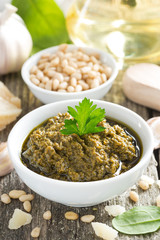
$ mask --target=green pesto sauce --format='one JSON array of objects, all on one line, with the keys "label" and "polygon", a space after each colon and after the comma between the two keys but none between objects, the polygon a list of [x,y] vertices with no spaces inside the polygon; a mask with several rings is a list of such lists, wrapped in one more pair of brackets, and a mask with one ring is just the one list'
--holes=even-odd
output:
[{"label": "green pesto sauce", "polygon": [[65,119],[70,117],[68,113],[65,113],[48,119],[33,129],[29,134],[25,140],[22,147],[21,156],[22,163],[27,167],[33,171],[44,176],[55,179],[78,182],[95,181],[113,177],[127,171],[136,165],[139,161],[143,152],[141,140],[136,132],[125,124],[114,119],[107,118],[98,125],[100,125],[106,128],[103,132],[79,136],[75,134],[67,135],[60,134],[60,130],[63,128]]}]

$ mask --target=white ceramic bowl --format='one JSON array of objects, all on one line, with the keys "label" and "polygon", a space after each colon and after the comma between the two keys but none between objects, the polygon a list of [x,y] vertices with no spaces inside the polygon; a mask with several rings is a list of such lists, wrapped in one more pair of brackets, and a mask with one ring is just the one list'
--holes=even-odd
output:
[{"label": "white ceramic bowl", "polygon": [[[41,51],[37,53],[28,59],[24,64],[21,71],[22,77],[24,81],[33,94],[42,102],[46,104],[58,101],[73,99],[82,99],[85,97],[92,99],[101,99],[110,89],[118,73],[118,69],[117,64],[112,56],[107,53],[97,49],[89,48],[81,48],[84,49],[86,53],[99,53],[102,63],[106,64],[112,68],[112,73],[110,78],[103,84],[96,88],[80,92],[68,93],[64,93],[55,91],[51,91],[43,89],[37,86],[31,82],[29,78],[29,74],[31,67],[37,63],[40,57],[43,53],[53,53],[57,51],[58,47],[57,45],[56,47],[52,47]],[[78,47],[74,45],[68,45],[68,50],[71,50],[79,48]]]},{"label": "white ceramic bowl", "polygon": [[98,204],[114,197],[122,193],[135,184],[148,164],[153,150],[153,137],[150,129],[147,123],[138,115],[132,111],[119,105],[108,102],[97,100],[92,101],[99,107],[105,108],[107,116],[108,116],[121,121],[132,127],[133,130],[138,133],[143,145],[143,151],[141,159],[138,164],[128,171],[118,176],[109,179],[90,182],[71,182],[56,180],[42,176],[32,171],[22,164],[20,157],[22,145],[25,139],[31,130],[48,118],[56,115],[60,112],[63,113],[67,111],[67,106],[73,106],[78,105],[79,100],[68,100],[45,105],[29,113],[19,120],[10,132],[8,140],[8,146],[10,157],[19,176],[24,182],[28,186],[37,193],[50,200],[71,206],[79,207],[90,206]]}]

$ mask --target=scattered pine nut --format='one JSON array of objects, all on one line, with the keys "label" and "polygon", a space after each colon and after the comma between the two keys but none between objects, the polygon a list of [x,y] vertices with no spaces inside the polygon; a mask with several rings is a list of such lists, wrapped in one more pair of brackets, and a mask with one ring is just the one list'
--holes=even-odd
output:
[{"label": "scattered pine nut", "polygon": [[9,196],[14,199],[17,199],[21,197],[21,196],[26,194],[26,192],[22,190],[13,190],[9,192]]},{"label": "scattered pine nut", "polygon": [[78,214],[71,211],[69,211],[65,213],[65,218],[68,220],[77,220],[79,216],[78,215]]},{"label": "scattered pine nut", "polygon": [[34,199],[34,195],[32,194],[25,194],[27,195],[23,195],[19,197],[19,200],[22,202],[28,201],[32,201]]},{"label": "scattered pine nut", "polygon": [[87,223],[91,223],[95,218],[95,216],[93,215],[85,215],[81,217],[81,221]]},{"label": "scattered pine nut", "polygon": [[154,181],[154,179],[146,175],[142,175],[140,179],[141,180],[146,182],[150,185],[148,186],[153,185]]},{"label": "scattered pine nut", "polygon": [[160,207],[160,195],[158,195],[156,199],[157,208],[158,207]]},{"label": "scattered pine nut", "polygon": [[32,230],[31,235],[31,237],[36,238],[38,238],[40,234],[40,227],[36,227]]},{"label": "scattered pine nut", "polygon": [[148,190],[149,189],[149,185],[148,182],[141,180],[140,180],[138,184],[140,188],[144,190]]},{"label": "scattered pine nut", "polygon": [[5,193],[1,195],[1,201],[6,204],[9,204],[11,201],[10,196],[9,198],[8,194],[5,194]]},{"label": "scattered pine nut", "polygon": [[28,201],[23,202],[23,206],[26,211],[29,212],[31,211],[31,205],[30,201],[26,200]]},{"label": "scattered pine nut", "polygon": [[129,196],[132,201],[137,202],[139,201],[139,197],[137,193],[134,191],[130,191]]},{"label": "scattered pine nut", "polygon": [[50,220],[51,218],[51,211],[47,210],[49,211],[44,212],[43,217],[45,220]]}]

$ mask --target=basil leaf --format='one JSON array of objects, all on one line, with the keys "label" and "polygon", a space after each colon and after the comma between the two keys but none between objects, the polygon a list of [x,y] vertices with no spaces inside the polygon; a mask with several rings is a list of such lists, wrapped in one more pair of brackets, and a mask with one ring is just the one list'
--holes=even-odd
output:
[{"label": "basil leaf", "polygon": [[18,12],[17,13],[21,16],[25,23],[32,37],[33,43],[33,52],[39,51],[39,50],[56,45],[58,45],[65,42],[65,43],[69,43],[69,38],[65,24],[65,19],[63,13],[54,1],[55,0],[24,0],[26,1],[18,0],[12,0],[12,4],[18,8]]},{"label": "basil leaf", "polygon": [[149,233],[154,232],[160,228],[160,207],[152,206],[137,206],[139,207],[134,207],[134,208],[118,216],[112,220],[113,227],[120,232],[123,233],[131,235],[145,234]]}]

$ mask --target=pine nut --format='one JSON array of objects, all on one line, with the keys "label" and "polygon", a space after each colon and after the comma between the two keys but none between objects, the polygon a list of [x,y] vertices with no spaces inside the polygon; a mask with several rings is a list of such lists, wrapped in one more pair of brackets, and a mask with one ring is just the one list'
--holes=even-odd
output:
[{"label": "pine nut", "polygon": [[156,203],[157,207],[160,207],[160,195],[158,195],[156,199]]},{"label": "pine nut", "polygon": [[76,80],[78,80],[82,79],[82,77],[81,73],[76,72],[72,74],[71,77],[76,78]]},{"label": "pine nut", "polygon": [[42,71],[38,71],[36,75],[37,79],[42,80],[42,79],[44,76],[43,72]]},{"label": "pine nut", "polygon": [[58,50],[57,55],[61,60],[64,56],[64,52],[60,51],[59,52]]},{"label": "pine nut", "polygon": [[97,60],[95,56],[91,56],[90,59],[92,62],[96,64],[97,62]]},{"label": "pine nut", "polygon": [[37,78],[33,78],[31,79],[32,83],[33,83],[38,86],[40,83],[40,82]]},{"label": "pine nut", "polygon": [[52,88],[52,81],[48,81],[47,83],[46,81],[45,88],[47,90],[51,90]]},{"label": "pine nut", "polygon": [[60,61],[59,57],[57,57],[51,61],[51,66],[57,66],[58,65]]},{"label": "pine nut", "polygon": [[45,78],[44,76],[41,80],[43,84],[44,82],[44,84],[48,82],[49,80],[49,78],[45,76]]},{"label": "pine nut", "polygon": [[69,211],[65,213],[65,218],[68,220],[77,220],[79,216],[78,215],[77,213],[70,211]]},{"label": "pine nut", "polygon": [[79,84],[81,85],[83,90],[88,90],[89,89],[89,85],[84,81],[83,80],[79,80],[78,83]]},{"label": "pine nut", "polygon": [[99,80],[98,79],[94,79],[91,84],[91,88],[95,88],[99,86]]},{"label": "pine nut", "polygon": [[99,65],[97,64],[96,63],[93,67],[94,72],[95,71],[99,71]]},{"label": "pine nut", "polygon": [[91,78],[95,78],[97,76],[97,72],[93,71],[90,71],[88,74],[89,77]]},{"label": "pine nut", "polygon": [[9,192],[9,196],[14,199],[18,199],[19,198],[23,195],[26,195],[26,192],[22,190],[13,190]]},{"label": "pine nut", "polygon": [[68,65],[68,61],[69,60],[66,59],[62,60],[62,65],[61,63],[62,67],[66,67]]},{"label": "pine nut", "polygon": [[92,222],[95,218],[95,216],[93,215],[85,215],[81,217],[81,221],[87,223],[88,223]]},{"label": "pine nut", "polygon": [[51,54],[49,53],[45,53],[41,56],[41,60],[42,59],[48,58],[47,59],[49,58]]},{"label": "pine nut", "polygon": [[83,73],[87,73],[92,70],[91,69],[90,67],[83,67],[82,69],[81,67],[81,72]]},{"label": "pine nut", "polygon": [[70,85],[69,87],[68,85],[67,91],[70,92],[74,92],[75,91],[74,87]]},{"label": "pine nut", "polygon": [[31,237],[36,238],[38,238],[40,234],[40,227],[37,227],[33,229],[31,233]]},{"label": "pine nut", "polygon": [[56,79],[55,78],[52,82],[52,88],[53,90],[57,90],[59,86],[59,81]]},{"label": "pine nut", "polygon": [[103,73],[102,72],[101,77],[103,83],[107,81],[107,78],[105,73]]},{"label": "pine nut", "polygon": [[64,68],[64,72],[68,73],[69,74],[75,73],[76,71],[73,67],[67,66]]},{"label": "pine nut", "polygon": [[55,73],[55,71],[51,70],[47,70],[47,73],[46,73],[48,77],[54,77]]},{"label": "pine nut", "polygon": [[1,201],[6,204],[9,204],[11,201],[10,196],[9,198],[8,194],[5,194],[5,193],[1,195]]},{"label": "pine nut", "polygon": [[144,190],[148,190],[149,189],[149,185],[146,181],[140,180],[138,184],[140,188]]},{"label": "pine nut", "polygon": [[105,73],[107,77],[107,79],[109,79],[111,75],[112,71],[113,70],[109,67],[105,67],[104,70]]},{"label": "pine nut", "polygon": [[44,89],[45,88],[45,84],[44,83],[40,83],[39,86],[39,87]]},{"label": "pine nut", "polygon": [[24,206],[25,211],[30,212],[31,210],[31,205],[30,201],[26,200],[28,201],[25,201],[23,204],[23,208]]},{"label": "pine nut", "polygon": [[36,65],[32,66],[32,68],[30,70],[31,75],[32,74],[36,74],[38,70],[38,67]]},{"label": "pine nut", "polygon": [[58,82],[63,82],[64,80],[64,78],[62,74],[60,73],[55,73],[54,78],[58,79],[60,81]]},{"label": "pine nut", "polygon": [[50,220],[51,218],[51,211],[47,210],[49,211],[44,212],[43,217],[45,220]]},{"label": "pine nut", "polygon": [[71,78],[71,82],[70,80],[71,86],[76,87],[77,85],[77,79],[75,77]]},{"label": "pine nut", "polygon": [[32,194],[25,194],[27,195],[23,195],[19,197],[19,200],[22,202],[28,201],[32,201],[34,199],[34,195]]},{"label": "pine nut", "polygon": [[67,50],[68,46],[67,44],[61,44],[58,48],[59,51],[65,52]]},{"label": "pine nut", "polygon": [[78,92],[82,91],[82,86],[79,84],[75,87],[75,91]]},{"label": "pine nut", "polygon": [[137,193],[134,191],[130,191],[129,195],[131,200],[135,202],[138,202],[139,201],[139,197]]},{"label": "pine nut", "polygon": [[46,63],[42,63],[38,65],[38,67],[40,70],[44,70],[46,66]]},{"label": "pine nut", "polygon": [[64,89],[58,89],[58,92],[66,92],[66,90]]},{"label": "pine nut", "polygon": [[47,62],[47,59],[40,59],[37,64],[38,66],[42,64]]},{"label": "pine nut", "polygon": [[62,82],[59,86],[60,89],[66,89],[68,84],[66,83],[68,82]]}]

